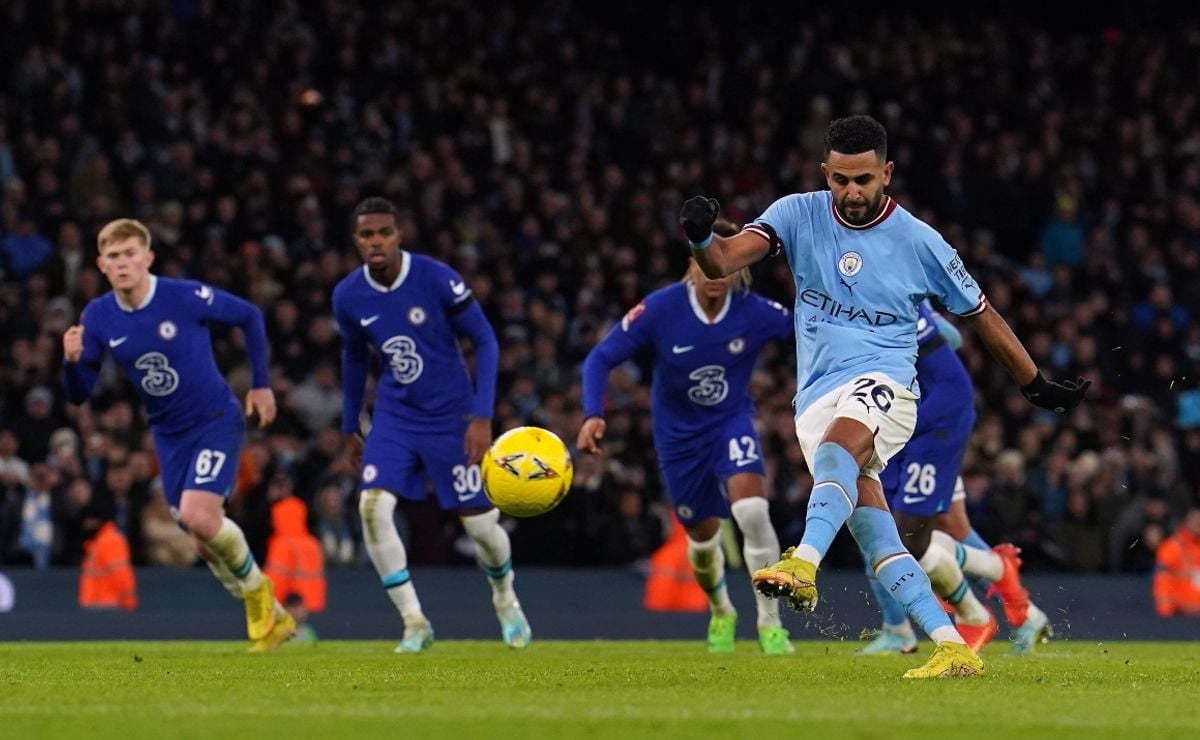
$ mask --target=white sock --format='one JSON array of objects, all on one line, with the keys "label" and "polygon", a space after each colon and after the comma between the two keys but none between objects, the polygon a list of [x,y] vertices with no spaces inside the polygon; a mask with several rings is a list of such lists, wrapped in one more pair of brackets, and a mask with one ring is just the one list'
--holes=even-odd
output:
[{"label": "white sock", "polygon": [[689,560],[698,583],[708,596],[713,614],[726,615],[735,611],[727,592],[724,563],[724,556],[719,535],[699,543],[688,536],[688,552]]},{"label": "white sock", "polygon": [[213,574],[231,595],[240,600],[243,598],[242,589],[238,580],[231,570],[213,553],[210,552],[209,556],[202,558]]},{"label": "white sock", "polygon": [[363,525],[364,541],[370,558],[388,594],[407,626],[412,623],[426,621],[407,567],[407,555],[396,528],[393,517],[397,501],[393,494],[383,489],[368,489],[361,493],[359,507]]},{"label": "white sock", "polygon": [[[743,556],[747,570],[752,574],[757,570],[778,561],[780,551],[780,547],[777,535],[769,517],[769,502],[764,498],[755,496],[738,500],[731,504],[731,513],[743,535]],[[757,610],[757,624],[759,628],[777,627],[781,626],[778,600],[767,597],[754,590]]]},{"label": "white sock", "polygon": [[514,575],[512,570],[511,549],[511,542],[507,532],[499,524],[500,510],[493,509],[482,514],[461,517],[464,528],[469,537],[474,541],[480,563],[487,576],[493,592],[493,604],[497,610],[511,605],[517,600],[513,587]]},{"label": "white sock", "polygon": [[915,634],[910,621],[906,620],[904,623],[895,625],[883,624],[883,630],[893,633],[905,638],[915,638]]},{"label": "white sock", "polygon": [[930,633],[930,637],[936,645],[940,645],[945,642],[956,643],[965,645],[966,642],[955,628],[951,626],[944,626],[935,629]]},{"label": "white sock", "polygon": [[931,540],[925,553],[918,562],[929,578],[934,592],[952,606],[960,623],[976,626],[987,624],[990,619],[990,614],[977,599],[966,580],[953,555]]},{"label": "white sock", "polygon": [[936,530],[932,534],[932,541],[937,541],[944,550],[955,554],[956,562],[960,563],[962,571],[968,575],[980,577],[993,582],[1000,580],[1003,576],[1004,568],[1003,561],[995,552],[974,548],[959,542],[946,533]]},{"label": "white sock", "polygon": [[213,538],[205,543],[208,548],[220,561],[237,583],[242,594],[261,587],[264,577],[251,554],[243,532],[239,526],[231,519],[224,517],[221,527]]},{"label": "white sock", "polygon": [[819,566],[821,559],[821,555],[812,545],[799,544],[793,552],[792,558],[800,559]]}]

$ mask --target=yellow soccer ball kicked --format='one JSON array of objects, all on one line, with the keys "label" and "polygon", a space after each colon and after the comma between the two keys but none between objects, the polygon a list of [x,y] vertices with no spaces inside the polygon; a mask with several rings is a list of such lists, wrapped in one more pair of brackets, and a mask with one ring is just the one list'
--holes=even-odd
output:
[{"label": "yellow soccer ball kicked", "polygon": [[481,468],[484,490],[491,503],[505,513],[515,517],[530,517],[546,513],[559,504],[566,495],[572,482],[573,468],[569,452],[560,438],[547,430],[536,427],[520,427],[509,431],[498,437],[482,459]]}]

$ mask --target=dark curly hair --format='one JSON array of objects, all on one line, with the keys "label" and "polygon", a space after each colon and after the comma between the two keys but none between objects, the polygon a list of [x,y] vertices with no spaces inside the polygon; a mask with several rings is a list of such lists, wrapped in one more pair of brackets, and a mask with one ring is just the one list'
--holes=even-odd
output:
[{"label": "dark curly hair", "polygon": [[824,154],[827,160],[830,151],[851,155],[873,150],[882,159],[887,160],[887,133],[883,126],[875,119],[866,115],[854,115],[832,121],[827,131],[824,142]]}]

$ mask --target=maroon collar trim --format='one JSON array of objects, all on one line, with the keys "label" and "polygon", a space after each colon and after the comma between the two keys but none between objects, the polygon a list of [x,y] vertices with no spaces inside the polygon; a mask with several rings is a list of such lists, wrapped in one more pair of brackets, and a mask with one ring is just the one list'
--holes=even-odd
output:
[{"label": "maroon collar trim", "polygon": [[863,230],[871,228],[878,225],[888,218],[895,210],[897,206],[896,201],[889,196],[885,195],[882,209],[878,215],[869,222],[861,225],[857,225],[851,224],[844,219],[838,211],[832,197],[831,200],[831,208],[834,218],[842,226],[854,230]]}]

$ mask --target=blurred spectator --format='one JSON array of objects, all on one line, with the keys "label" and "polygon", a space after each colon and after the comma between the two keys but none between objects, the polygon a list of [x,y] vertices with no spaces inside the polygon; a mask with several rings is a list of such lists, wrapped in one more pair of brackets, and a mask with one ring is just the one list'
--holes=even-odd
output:
[{"label": "blurred spectator", "polygon": [[307,612],[320,612],[325,609],[326,589],[323,553],[320,542],[309,533],[307,505],[292,494],[291,481],[286,476],[277,475],[271,487],[271,516],[273,531],[269,541],[263,571],[274,583],[276,598],[282,600],[293,594],[300,596]]},{"label": "blurred spectator", "polygon": [[[105,366],[93,410],[63,409],[57,399],[61,328],[107,286],[92,264],[98,225],[121,214],[144,218],[155,234],[156,272],[201,280],[246,296],[265,309],[281,415],[269,439],[250,440],[230,508],[263,553],[269,528],[268,486],[276,470],[293,475],[330,563],[357,561],[356,474],[325,430],[336,416],[338,335],[328,305],[333,284],[359,264],[346,235],[348,212],[361,197],[384,194],[400,203],[407,246],[448,262],[468,281],[502,341],[496,430],[536,422],[571,440],[579,424],[578,367],[585,353],[642,295],[679,277],[687,257],[675,219],[683,199],[701,190],[720,198],[725,214],[744,223],[785,193],[823,187],[818,165],[827,122],[850,112],[873,112],[888,126],[895,198],[946,234],[1049,375],[1091,378],[1093,401],[1066,417],[1036,414],[968,333],[962,355],[976,381],[981,418],[969,455],[968,502],[978,527],[992,540],[1017,539],[1029,567],[1125,568],[1145,566],[1154,537],[1134,530],[1118,558],[1110,523],[1133,515],[1153,487],[1175,511],[1194,500],[1200,453],[1200,257],[1200,114],[1191,81],[1200,77],[1197,18],[1099,10],[1062,23],[999,9],[946,10],[932,25],[921,8],[881,7],[851,35],[824,32],[856,11],[780,6],[770,27],[746,31],[741,6],[668,3],[617,6],[565,1],[547,9],[504,0],[491,4],[329,0],[321,3],[125,3],[83,3],[68,13],[41,12],[38,2],[1,3],[0,176],[0,428],[16,432],[15,445],[0,432],[0,562],[33,560],[18,543],[30,468],[46,461],[65,489],[86,477],[100,500],[118,491],[116,518],[140,563],[143,522],[166,523],[143,510],[153,472],[131,454],[151,452],[127,379]],[[648,428],[647,366],[635,360],[613,374],[609,434],[595,499],[570,499],[547,520],[517,523],[513,550],[528,562],[612,563],[644,557],[661,491]],[[796,448],[788,404],[795,389],[794,354],[764,354],[754,385],[772,472],[772,515],[785,539],[797,539],[811,482]],[[794,300],[790,270],[777,258],[755,266],[755,290],[784,303]],[[445,559],[455,528],[405,512],[434,543],[410,551],[414,561]],[[237,333],[213,331],[220,368],[238,378]],[[109,485],[110,469],[131,466],[130,485]],[[605,475],[617,468],[638,471],[636,486]],[[65,435],[50,436],[66,426],[77,432],[76,467]],[[728,45],[714,40],[714,29],[732,29]],[[851,547],[830,562],[857,562]]]}]

